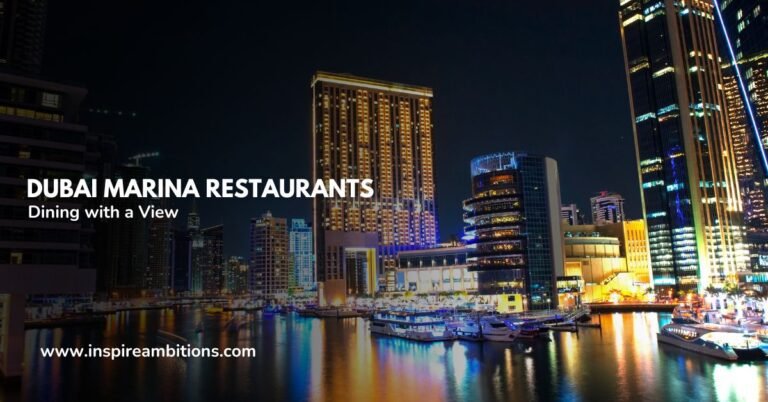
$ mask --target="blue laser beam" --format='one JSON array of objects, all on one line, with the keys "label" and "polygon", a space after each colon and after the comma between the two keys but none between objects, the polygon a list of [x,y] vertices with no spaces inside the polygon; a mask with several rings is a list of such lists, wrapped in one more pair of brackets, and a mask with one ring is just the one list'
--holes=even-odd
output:
[{"label": "blue laser beam", "polygon": [[760,130],[758,125],[750,102],[749,95],[740,72],[739,68],[728,33],[726,29],[724,20],[721,13],[719,1],[713,0],[716,12],[730,56],[733,67],[736,73],[738,85],[744,101],[744,105],[751,124],[755,138],[756,144],[758,144],[757,149],[762,161],[762,165],[764,174],[768,175],[768,158],[764,149],[760,134]]}]

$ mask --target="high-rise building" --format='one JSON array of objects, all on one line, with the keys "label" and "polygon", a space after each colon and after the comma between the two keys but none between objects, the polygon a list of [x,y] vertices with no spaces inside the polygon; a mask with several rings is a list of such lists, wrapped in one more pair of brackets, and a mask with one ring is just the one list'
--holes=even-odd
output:
[{"label": "high-rise building", "polygon": [[729,116],[734,139],[734,145],[744,207],[745,222],[748,230],[747,240],[750,250],[750,270],[739,274],[740,281],[749,288],[759,291],[768,287],[768,263],[766,243],[768,232],[768,214],[765,209],[768,198],[768,161],[765,156],[768,145],[768,2],[764,0],[723,0],[719,2],[721,12],[719,17],[724,33],[721,48],[728,57],[724,67],[726,78],[725,89],[729,104]]},{"label": "high-rise building", "polygon": [[747,258],[742,225],[742,209],[730,130],[715,27],[715,11],[711,0],[684,2],[666,0],[650,3],[640,0],[620,0],[620,24],[624,54],[644,213],[647,223],[654,286],[672,290],[697,289],[702,290],[709,285],[735,279],[737,270],[745,268]]},{"label": "high-rise building", "polygon": [[246,294],[248,290],[248,262],[243,257],[235,256],[231,256],[228,260],[225,268],[224,277],[224,289],[223,293],[234,295],[239,295]]},{"label": "high-rise building", "polygon": [[313,206],[317,277],[320,293],[324,293],[324,283],[330,280],[344,282],[345,269],[330,263],[326,242],[327,232],[375,233],[378,237],[378,275],[386,274],[386,288],[394,288],[394,271],[398,251],[435,246],[438,239],[433,158],[432,89],[424,87],[400,84],[341,74],[317,72],[312,81],[313,178],[322,180],[355,178],[362,179],[373,179],[375,189],[373,198],[315,198]]},{"label": "high-rise building", "polygon": [[[107,295],[112,298],[127,298],[140,296],[144,287],[148,264],[148,254],[149,224],[148,220],[122,217],[102,222],[98,228],[97,244],[99,265],[97,286],[98,291]],[[148,177],[149,171],[147,167],[130,164],[116,166],[114,177],[125,180],[135,179],[140,180]],[[131,209],[135,211],[148,204],[148,200],[132,197],[111,199],[109,203],[120,211]]]},{"label": "high-rise building", "polygon": [[749,232],[768,232],[768,215],[766,211],[766,185],[759,158],[755,152],[759,152],[760,143],[756,143],[748,123],[742,98],[736,76],[732,73],[732,68],[729,64],[724,70],[724,87],[728,108],[728,114],[732,138],[734,156],[742,201],[744,218],[744,224]]},{"label": "high-rise building", "polygon": [[224,258],[224,226],[221,224],[205,228],[200,231],[203,239],[204,266],[202,267],[202,290],[205,295],[219,295],[223,286],[223,272],[225,263]]},{"label": "high-rise building", "polygon": [[764,0],[718,0],[720,7],[724,28],[727,32],[737,61],[743,61],[765,53],[768,49],[768,2]]},{"label": "high-rise building", "polygon": [[184,242],[188,240],[189,244],[189,290],[194,294],[201,295],[216,295],[220,293],[223,287],[224,255],[224,225],[217,225],[201,229],[201,219],[194,204],[187,217],[187,233],[179,241],[177,255],[181,258],[176,263],[174,270],[179,270],[178,284],[182,285],[184,264],[186,260],[183,256],[178,254],[184,252]]},{"label": "high-rise building", "polygon": [[6,71],[17,73],[27,73],[36,74],[40,72],[44,46],[44,40],[47,11],[47,0],[0,0],[0,68]]},{"label": "high-rise building", "polygon": [[28,199],[26,195],[26,179],[51,177],[78,180],[86,173],[88,137],[87,128],[78,122],[78,110],[86,91],[81,88],[45,81],[0,73],[0,222],[0,297],[3,308],[0,312],[0,374],[11,377],[20,375],[23,350],[25,303],[27,295],[44,294],[60,295],[91,294],[95,288],[96,271],[92,256],[93,244],[93,233],[85,229],[86,222],[67,219],[30,218],[30,205],[41,205],[47,208],[82,208],[82,200]]},{"label": "high-rise building", "polygon": [[559,179],[556,161],[550,158],[522,153],[504,152],[475,158],[471,163],[472,197],[464,202],[465,239],[472,250],[469,259],[470,271],[477,271],[478,292],[483,295],[490,295],[501,311],[518,311],[532,309],[547,309],[555,307],[558,303],[556,277],[563,275],[563,254],[561,234],[560,197]]},{"label": "high-rise building", "polygon": [[249,289],[255,296],[266,300],[283,299],[287,297],[289,289],[289,282],[292,276],[293,267],[289,251],[289,237],[286,219],[275,217],[268,211],[259,218],[251,219],[250,233]]},{"label": "high-rise building", "polygon": [[306,223],[304,219],[292,219],[291,221],[289,250],[293,261],[293,275],[295,279],[295,286],[307,290],[313,290],[316,286],[314,271],[314,251],[312,243],[312,228]]},{"label": "high-rise building", "polygon": [[[168,218],[152,218],[148,220],[147,267],[144,279],[143,289],[150,294],[159,296],[163,296],[167,294],[171,288],[173,240],[172,219]],[[153,200],[152,202],[160,205],[164,205],[163,200]]]},{"label": "high-rise building", "polygon": [[574,225],[583,224],[583,216],[580,210],[576,204],[561,205],[561,220],[565,223],[569,225]]},{"label": "high-rise building", "polygon": [[177,295],[186,293],[191,291],[192,287],[191,279],[192,273],[192,240],[189,228],[177,228],[172,230],[172,257],[171,284],[173,292]]},{"label": "high-rise building", "polygon": [[592,223],[598,225],[616,223],[624,221],[624,198],[620,194],[606,191],[602,191],[590,198],[592,218]]}]

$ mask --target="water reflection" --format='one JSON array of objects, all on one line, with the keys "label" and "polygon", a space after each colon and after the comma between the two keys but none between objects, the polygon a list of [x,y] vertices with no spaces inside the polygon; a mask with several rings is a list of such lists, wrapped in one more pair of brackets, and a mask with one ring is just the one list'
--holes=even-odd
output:
[{"label": "water reflection", "polygon": [[[19,391],[0,389],[0,402],[25,401],[112,400],[117,392],[121,399],[134,401],[179,400],[201,401],[224,400],[231,402],[259,400],[333,401],[346,400],[387,401],[475,400],[480,401],[525,401],[537,399],[579,401],[602,400],[632,401],[637,400],[759,400],[768,394],[766,363],[726,363],[656,343],[656,332],[670,317],[651,313],[615,314],[602,316],[602,329],[583,328],[577,333],[552,333],[552,341],[519,342],[511,345],[488,343],[422,343],[370,335],[365,320],[325,320],[287,316],[263,316],[259,314],[207,314],[197,308],[118,313],[108,318],[103,328],[77,328],[34,330],[27,331],[25,374]],[[175,359],[41,359],[38,354],[39,347],[60,346],[164,346],[170,342],[163,330],[187,339],[192,346],[255,347],[258,357],[250,359],[179,358]],[[231,331],[232,320],[243,323],[237,331]]]}]

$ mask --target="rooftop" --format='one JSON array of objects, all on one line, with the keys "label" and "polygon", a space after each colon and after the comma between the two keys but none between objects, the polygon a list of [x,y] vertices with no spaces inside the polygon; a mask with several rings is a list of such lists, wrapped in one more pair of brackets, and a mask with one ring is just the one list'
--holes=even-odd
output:
[{"label": "rooftop", "polygon": [[400,93],[411,95],[429,97],[433,97],[433,93],[432,89],[428,87],[411,85],[355,76],[350,74],[342,73],[336,73],[317,71],[313,77],[311,85],[313,88],[317,82],[324,82],[355,87],[359,87],[376,90]]}]

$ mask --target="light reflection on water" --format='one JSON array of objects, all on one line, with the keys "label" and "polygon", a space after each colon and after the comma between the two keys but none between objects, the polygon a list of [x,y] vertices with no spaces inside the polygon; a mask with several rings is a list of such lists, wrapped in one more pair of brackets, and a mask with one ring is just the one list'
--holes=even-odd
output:
[{"label": "light reflection on water", "polygon": [[[602,315],[602,330],[585,328],[576,333],[552,333],[553,341],[520,342],[511,345],[490,343],[420,343],[369,334],[365,320],[325,320],[287,316],[238,315],[248,323],[237,332],[226,331],[232,313],[211,315],[195,309],[127,312],[108,317],[104,328],[73,328],[27,331],[25,373],[20,390],[0,389],[0,402],[26,401],[113,400],[117,392],[122,400],[138,401],[175,400],[205,401],[224,400],[229,402],[286,400],[305,401],[426,401],[439,400],[505,401],[552,400],[582,401],[603,400],[634,401],[762,400],[768,393],[768,368],[766,362],[730,364],[656,343],[656,332],[670,317],[653,313],[633,313]],[[38,353],[39,346],[139,346],[162,347],[167,343],[157,330],[169,331],[188,339],[193,346],[255,347],[258,357],[251,359],[120,359],[115,361],[95,359],[41,359]]]}]

